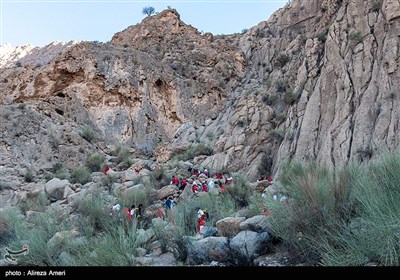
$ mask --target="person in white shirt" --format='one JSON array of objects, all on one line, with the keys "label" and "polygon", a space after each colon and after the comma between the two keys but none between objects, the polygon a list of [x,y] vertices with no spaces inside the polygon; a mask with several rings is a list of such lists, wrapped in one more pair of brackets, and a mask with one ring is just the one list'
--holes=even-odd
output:
[{"label": "person in white shirt", "polygon": [[111,210],[111,214],[109,215],[114,216],[115,214],[119,214],[121,207],[118,201],[115,201],[115,202]]}]

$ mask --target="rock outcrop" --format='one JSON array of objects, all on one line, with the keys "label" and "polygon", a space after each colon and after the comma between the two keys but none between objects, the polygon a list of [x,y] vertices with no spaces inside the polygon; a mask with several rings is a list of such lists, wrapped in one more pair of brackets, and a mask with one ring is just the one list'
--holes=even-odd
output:
[{"label": "rock outcrop", "polygon": [[[72,169],[95,151],[110,154],[117,145],[126,145],[132,154],[153,157],[161,163],[201,143],[211,149],[195,155],[196,163],[213,170],[240,171],[253,181],[261,173],[270,174],[277,173],[281,162],[288,159],[315,160],[329,166],[336,166],[353,161],[364,161],[376,157],[382,148],[395,149],[400,141],[397,131],[399,121],[397,88],[400,80],[398,76],[400,6],[397,1],[385,0],[364,1],[358,0],[318,0],[308,1],[294,0],[273,14],[269,20],[260,23],[242,34],[222,35],[202,34],[195,28],[182,22],[176,9],[168,9],[114,35],[110,42],[71,42],[66,44],[54,43],[41,48],[23,47],[18,50],[2,50],[0,78],[0,111],[2,122],[0,136],[2,188],[7,189],[18,184],[28,171],[43,177],[58,161]],[[91,139],[84,139],[88,129],[95,135]]]}]

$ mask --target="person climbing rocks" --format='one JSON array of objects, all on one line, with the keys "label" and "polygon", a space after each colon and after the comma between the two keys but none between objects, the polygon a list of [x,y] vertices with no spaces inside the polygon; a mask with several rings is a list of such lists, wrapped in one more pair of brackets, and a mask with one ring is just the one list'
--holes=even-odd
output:
[{"label": "person climbing rocks", "polygon": [[195,180],[193,180],[192,187],[192,192],[196,194],[197,192],[198,194],[199,188]]},{"label": "person climbing rocks", "polygon": [[173,174],[171,182],[170,183],[171,186],[173,184],[177,186],[179,185],[179,179],[175,176]]},{"label": "person climbing rocks", "polygon": [[205,214],[201,208],[200,207],[196,207],[197,219],[198,222],[197,227],[197,233],[200,233],[201,229],[205,226],[205,218],[206,218]]},{"label": "person climbing rocks", "polygon": [[107,174],[107,173],[110,169],[108,165],[107,165],[105,166],[104,167],[103,172],[106,176]]}]

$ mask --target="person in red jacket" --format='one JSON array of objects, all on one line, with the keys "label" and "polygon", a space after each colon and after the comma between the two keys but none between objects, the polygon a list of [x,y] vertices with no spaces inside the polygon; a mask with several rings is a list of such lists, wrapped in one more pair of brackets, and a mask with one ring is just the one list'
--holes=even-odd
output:
[{"label": "person in red jacket", "polygon": [[201,229],[205,226],[205,220],[206,216],[202,209],[200,207],[196,207],[197,216],[198,222],[197,228],[197,232],[200,233]]},{"label": "person in red jacket", "polygon": [[172,179],[171,184],[173,184],[177,186],[179,185],[179,180],[176,176],[172,176]]},{"label": "person in red jacket", "polygon": [[181,179],[183,178],[181,178],[179,188],[180,190],[184,190],[187,185],[187,183],[188,183],[186,178]]},{"label": "person in red jacket", "polygon": [[203,182],[202,185],[202,189],[204,192],[208,192],[208,188],[206,182]]},{"label": "person in red jacket", "polygon": [[103,171],[106,176],[107,174],[107,173],[110,169],[108,165],[104,166],[104,167]]},{"label": "person in red jacket", "polygon": [[196,194],[199,190],[199,188],[196,182],[197,181],[193,181],[192,186],[192,192]]}]

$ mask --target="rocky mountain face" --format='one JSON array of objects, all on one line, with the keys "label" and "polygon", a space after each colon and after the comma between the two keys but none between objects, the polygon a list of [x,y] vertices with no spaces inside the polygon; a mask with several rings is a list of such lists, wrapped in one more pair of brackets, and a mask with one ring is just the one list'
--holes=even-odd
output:
[{"label": "rocky mountain face", "polygon": [[[212,148],[212,154],[198,159],[198,163],[213,170],[240,171],[253,181],[260,173],[278,173],[279,164],[287,159],[314,160],[334,167],[354,160],[361,161],[376,157],[381,147],[396,148],[400,140],[397,131],[399,123],[399,73],[398,69],[400,22],[400,3],[394,0],[294,0],[283,8],[275,12],[268,21],[262,22],[242,34],[222,35],[202,34],[195,28],[182,22],[177,11],[169,9],[145,18],[141,23],[115,34],[109,42],[72,42],[64,44],[53,44],[40,48],[26,47],[24,51],[2,49],[0,75],[0,114],[2,120],[0,134],[0,166],[1,190],[22,184],[27,170],[40,177],[58,161],[70,168],[81,165],[88,154],[99,151],[109,154],[117,145],[125,145],[132,154],[151,157],[160,162],[168,161],[172,155],[198,143],[202,143]],[[82,136],[86,130],[92,131],[96,137],[90,142]]]}]

